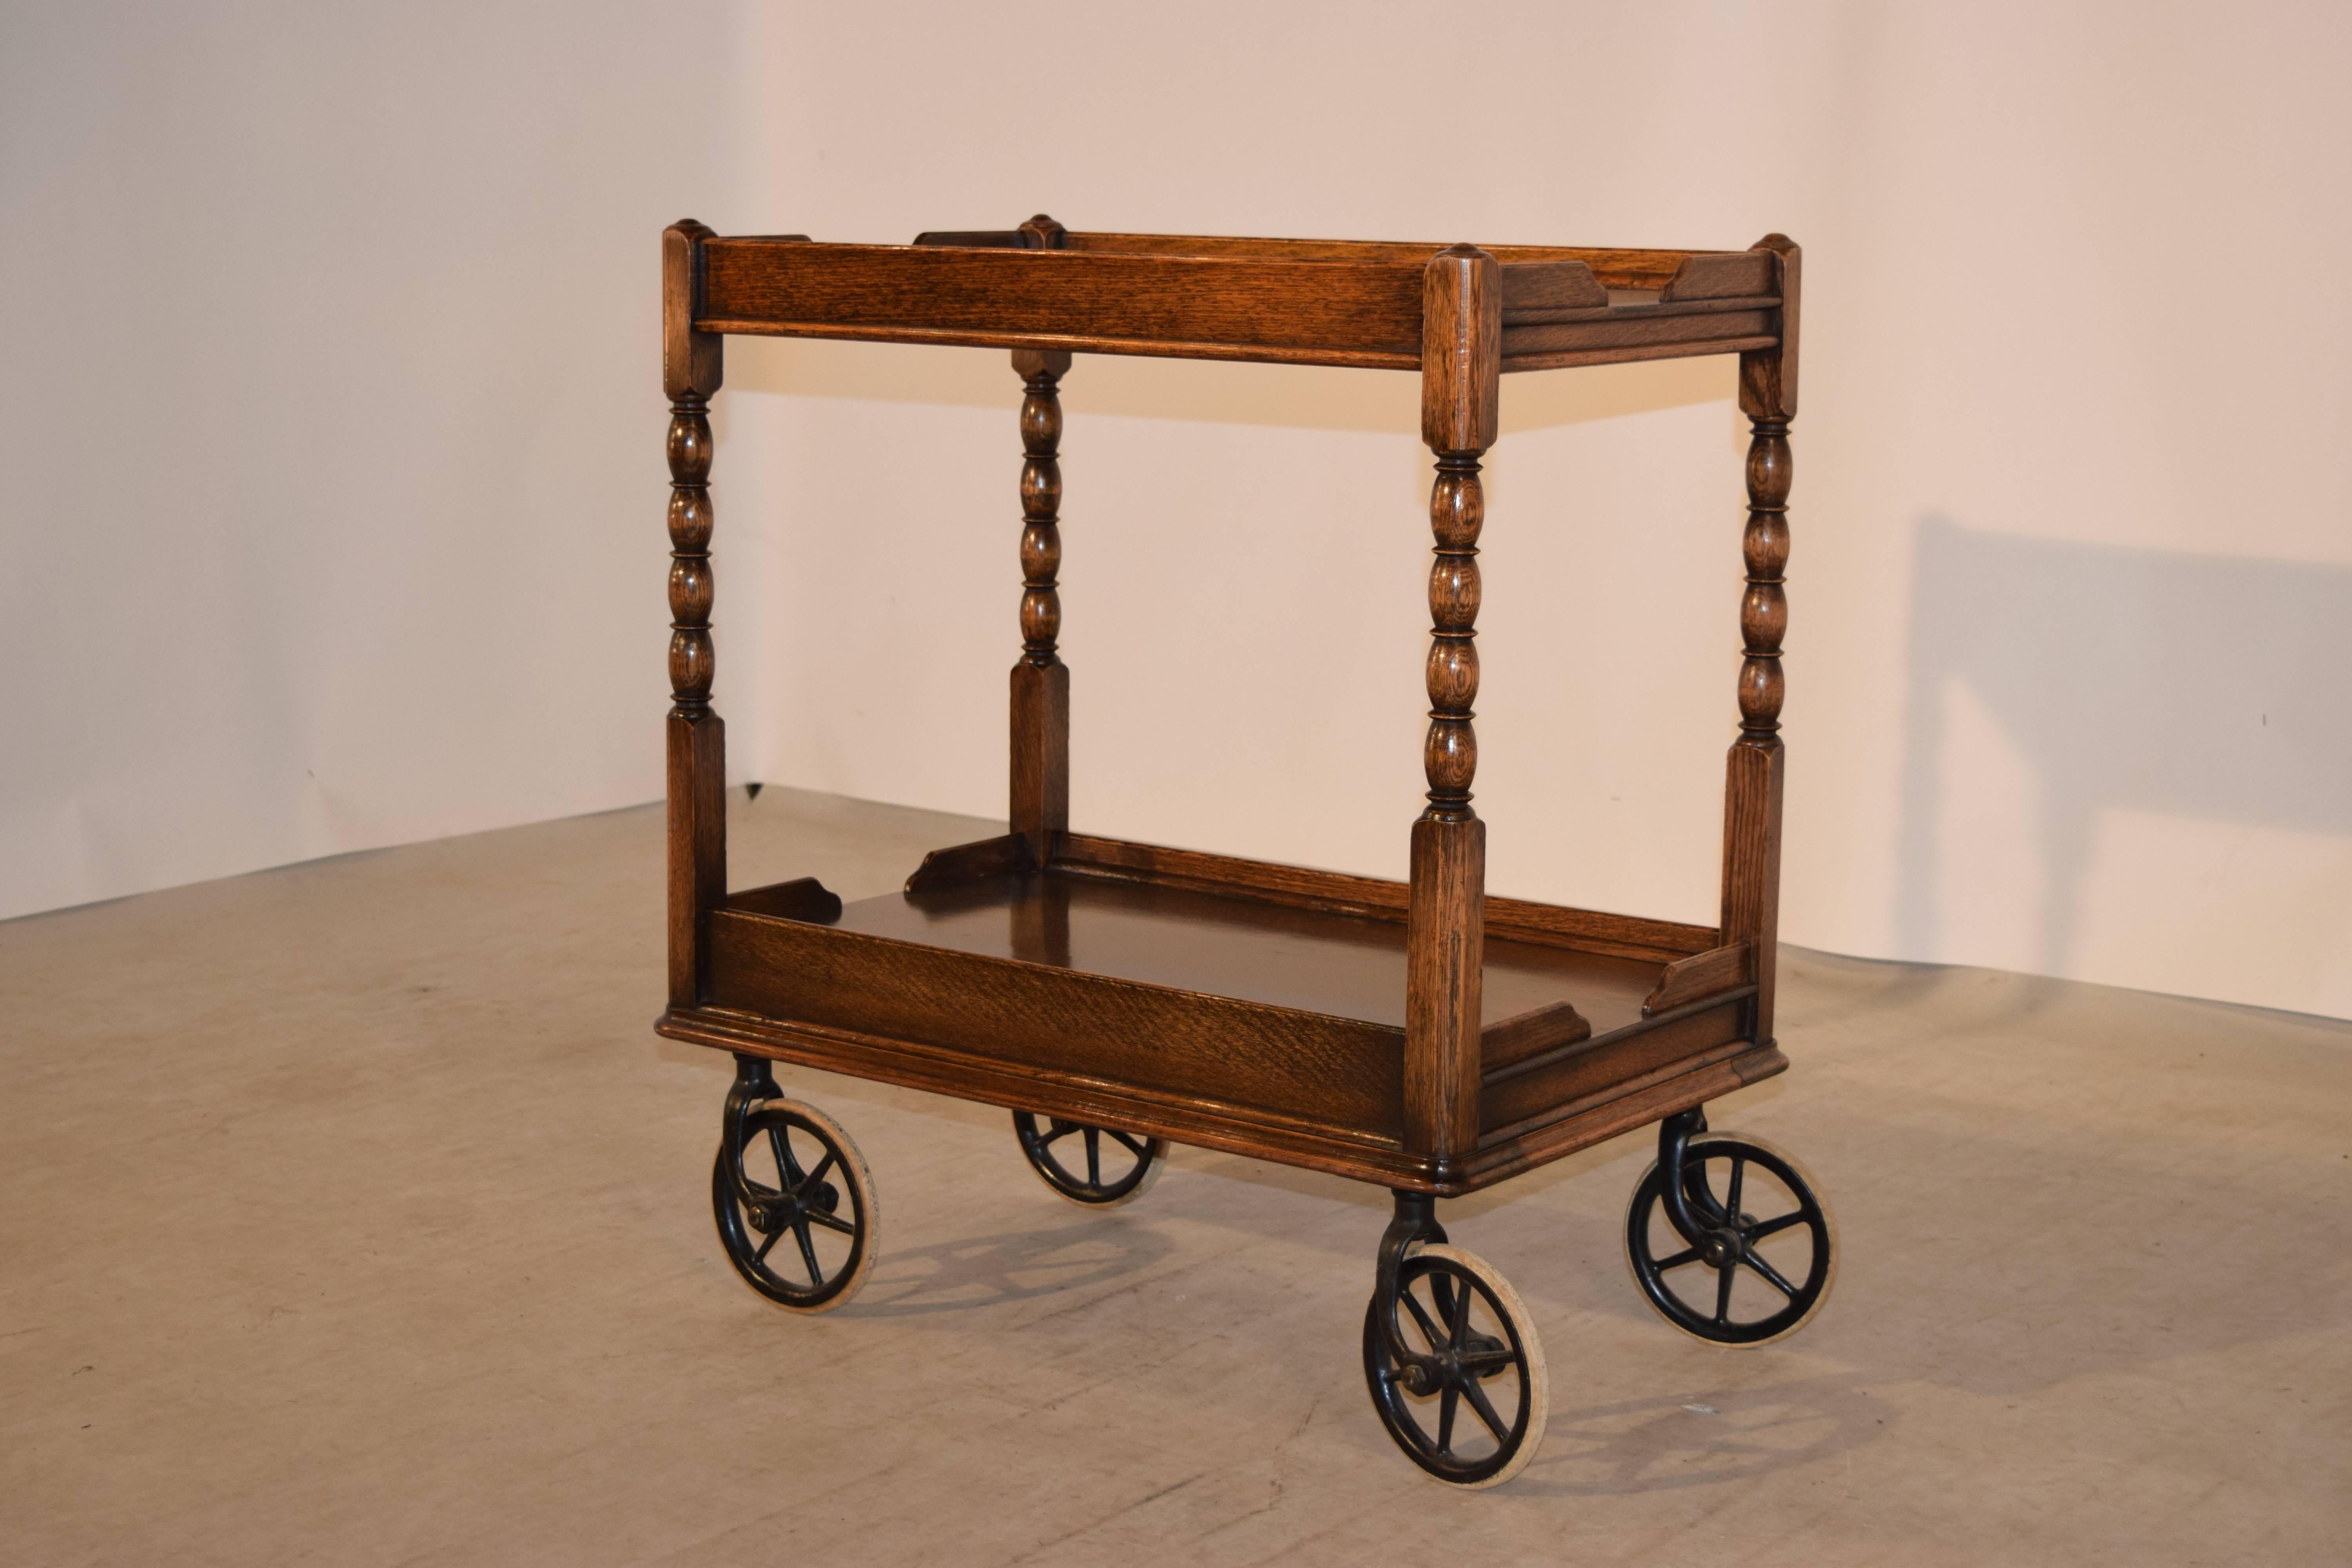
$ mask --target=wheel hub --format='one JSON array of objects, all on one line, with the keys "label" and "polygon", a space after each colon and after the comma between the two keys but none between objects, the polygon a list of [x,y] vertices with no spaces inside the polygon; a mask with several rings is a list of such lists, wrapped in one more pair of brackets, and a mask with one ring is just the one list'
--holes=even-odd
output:
[{"label": "wheel hub", "polygon": [[1718,1269],[1734,1266],[1745,1256],[1746,1241],[1738,1229],[1725,1228],[1710,1232],[1700,1243],[1701,1256],[1707,1265]]}]

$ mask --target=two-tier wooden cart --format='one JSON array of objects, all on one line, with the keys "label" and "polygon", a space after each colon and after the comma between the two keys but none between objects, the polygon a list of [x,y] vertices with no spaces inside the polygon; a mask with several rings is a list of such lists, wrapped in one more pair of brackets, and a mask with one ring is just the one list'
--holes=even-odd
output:
[{"label": "two-tier wooden cart", "polygon": [[[1533,1457],[1546,1420],[1546,1364],[1524,1304],[1490,1266],[1446,1243],[1433,1200],[1471,1192],[1636,1127],[1659,1122],[1659,1158],[1636,1187],[1625,1250],[1638,1286],[1673,1325],[1716,1344],[1758,1344],[1792,1331],[1819,1310],[1835,1268],[1832,1225],[1800,1165],[1761,1141],[1706,1130],[1704,1101],[1784,1069],[1772,1033],[1783,761],[1779,722],[1801,252],[1779,235],[1738,252],[1244,239],[1072,232],[1042,216],[1008,231],[923,234],[909,247],[811,243],[803,237],[722,237],[689,220],[664,234],[665,381],[670,420],[669,1003],[659,1033],[735,1054],[712,1194],[726,1250],[747,1281],[785,1308],[817,1311],[846,1301],[876,1258],[878,1212],[866,1163],[835,1121],[778,1091],[772,1059],[915,1087],[1011,1108],[1022,1151],[1056,1193],[1086,1205],[1130,1202],[1177,1140],[1378,1183],[1395,1194],[1361,1340],[1370,1391],[1391,1436],[1424,1469],[1457,1486],[1496,1485]],[[1405,884],[1084,836],[1069,826],[1067,669],[1057,656],[1059,381],[1081,352],[1417,371],[1434,468],[1425,808],[1412,826]],[[712,709],[709,397],[720,388],[723,336],[736,333],[1006,347],[1023,381],[1021,657],[1011,671],[1010,832],[929,855],[899,893],[845,905],[812,879],[731,892],[725,879],[723,724]],[[1485,897],[1485,826],[1471,808],[1483,455],[1495,440],[1503,374],[1645,359],[1738,353],[1740,406],[1750,418],[1738,734],[1728,753],[1720,926],[1704,927]]]}]

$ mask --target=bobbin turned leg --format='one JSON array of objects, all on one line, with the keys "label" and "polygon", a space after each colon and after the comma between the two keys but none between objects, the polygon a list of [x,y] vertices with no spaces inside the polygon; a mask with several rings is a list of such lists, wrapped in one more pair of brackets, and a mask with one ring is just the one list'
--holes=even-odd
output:
[{"label": "bobbin turned leg", "polygon": [[1024,525],[1019,549],[1024,586],[1019,612],[1024,652],[1011,673],[1010,828],[1023,838],[1031,865],[1041,866],[1052,856],[1054,837],[1068,829],[1068,670],[1057,656],[1060,618],[1057,576],[1061,555],[1057,512],[1062,488],[1057,452],[1063,420],[1056,387],[1072,363],[1067,353],[1020,350],[1012,353],[1013,366],[1027,386],[1019,419],[1025,456],[1020,482]]},{"label": "bobbin turned leg", "polygon": [[673,702],[667,725],[669,998],[672,1007],[694,1006],[700,1001],[704,918],[725,898],[724,725],[709,705],[715,659],[709,621],[714,588],[709,557],[712,515],[708,481],[713,455],[707,407],[722,381],[722,337],[693,330],[700,293],[700,246],[714,231],[686,219],[664,234],[664,387],[672,403],[667,455],[673,486],[667,517],[672,552],[668,595],[673,619],[668,660]]},{"label": "bobbin turned leg", "polygon": [[1472,714],[1479,676],[1474,628],[1482,594],[1476,552],[1485,507],[1478,458],[1496,437],[1499,384],[1500,291],[1497,264],[1490,255],[1461,245],[1433,257],[1424,275],[1423,437],[1438,458],[1430,509],[1435,552],[1428,590],[1433,633],[1425,674],[1432,717],[1423,750],[1428,804],[1412,829],[1408,922],[1404,1121],[1407,1148],[1432,1158],[1437,1180],[1445,1181],[1474,1149],[1478,1131],[1485,827],[1469,804],[1477,757]]},{"label": "bobbin turned leg", "polygon": [[1741,729],[1727,756],[1721,939],[1725,944],[1745,942],[1752,947],[1759,989],[1751,1003],[1751,1037],[1760,1045],[1773,1040],[1784,758],[1779,721],[1785,690],[1780,656],[1788,619],[1783,574],[1791,545],[1787,507],[1792,474],[1788,431],[1796,409],[1797,337],[1801,250],[1777,234],[1755,247],[1776,254],[1781,300],[1781,342],[1774,349],[1746,353],[1741,358],[1739,405],[1751,420],[1751,440],[1746,468],[1748,512],[1743,542],[1747,583],[1740,606],[1744,657],[1738,690]]}]

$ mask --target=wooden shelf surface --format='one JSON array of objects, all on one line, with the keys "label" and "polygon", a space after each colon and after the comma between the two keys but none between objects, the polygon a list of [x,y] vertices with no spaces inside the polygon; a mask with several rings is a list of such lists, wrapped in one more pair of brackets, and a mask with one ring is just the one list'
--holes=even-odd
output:
[{"label": "wooden shelf surface", "polygon": [[[837,930],[1256,1003],[1402,1030],[1404,1025],[1404,931],[1395,921],[1270,904],[1185,889],[1047,874],[1002,876],[933,893],[887,895],[847,904],[834,927]],[[1633,1024],[1659,973],[1655,963],[1496,939],[1485,947],[1485,1014],[1496,1036],[1528,1016],[1571,1001],[1596,1032]]]},{"label": "wooden shelf surface", "polygon": [[1780,1057],[1745,1037],[1743,952],[1706,947],[1715,933],[1704,929],[1498,900],[1484,943],[1479,1151],[1467,1165],[1440,1178],[1403,1149],[1401,1116],[1405,1034],[1405,931],[1388,882],[1069,836],[1043,868],[1020,868],[1026,845],[1013,836],[934,854],[905,891],[843,905],[811,880],[738,892],[710,916],[704,1004],[664,1018],[663,1033],[982,1100],[1073,1116],[1390,1183],[1463,1192],[1612,1132],[1679,1093],[1700,1099],[1773,1069]]}]

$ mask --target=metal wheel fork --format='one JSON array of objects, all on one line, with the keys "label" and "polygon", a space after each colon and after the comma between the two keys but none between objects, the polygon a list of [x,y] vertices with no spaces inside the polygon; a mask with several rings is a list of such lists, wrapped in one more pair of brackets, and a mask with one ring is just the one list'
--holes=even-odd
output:
[{"label": "metal wheel fork", "polygon": [[1694,1108],[1663,1119],[1659,1125],[1658,1166],[1663,1173],[1661,1200],[1670,1222],[1685,1241],[1703,1249],[1709,1239],[1738,1217],[1716,1208],[1709,1194],[1705,1213],[1693,1203],[1684,1173],[1689,1140],[1709,1131],[1703,1108]]},{"label": "metal wheel fork", "polygon": [[1426,1357],[1413,1351],[1402,1341],[1396,1307],[1400,1268],[1409,1250],[1417,1245],[1445,1245],[1449,1237],[1435,1217],[1433,1195],[1399,1190],[1394,1192],[1394,1215],[1380,1243],[1376,1267],[1375,1300],[1381,1306],[1379,1320],[1389,1353],[1397,1364],[1407,1369],[1408,1385],[1416,1393],[1424,1393],[1432,1376]]},{"label": "metal wheel fork", "polygon": [[782,1091],[774,1080],[771,1060],[762,1057],[736,1053],[737,1073],[722,1110],[722,1148],[727,1152],[726,1173],[732,1194],[746,1209],[758,1209],[761,1196],[752,1191],[743,1172],[742,1156],[745,1121],[754,1108],[764,1100],[782,1099]]}]

